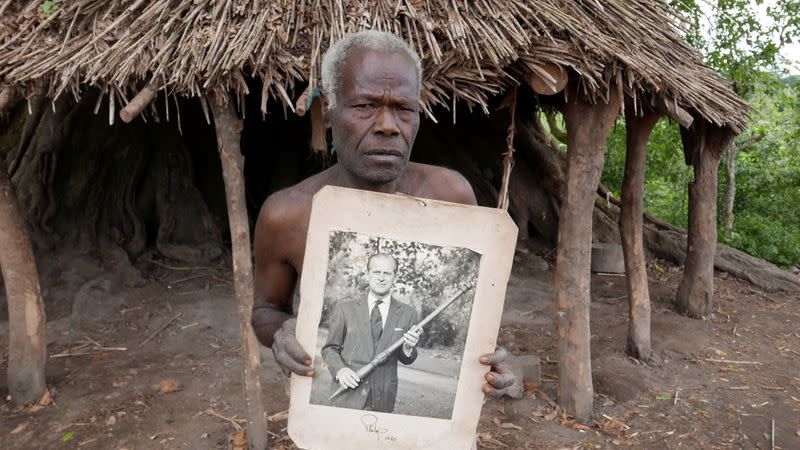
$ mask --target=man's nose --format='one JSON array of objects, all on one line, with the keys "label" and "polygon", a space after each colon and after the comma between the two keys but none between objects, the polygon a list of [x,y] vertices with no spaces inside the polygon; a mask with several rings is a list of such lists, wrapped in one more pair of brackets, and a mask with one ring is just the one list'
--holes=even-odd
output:
[{"label": "man's nose", "polygon": [[375,124],[375,133],[390,136],[395,136],[400,134],[400,130],[398,126],[397,121],[392,108],[387,106],[383,106],[378,109]]}]

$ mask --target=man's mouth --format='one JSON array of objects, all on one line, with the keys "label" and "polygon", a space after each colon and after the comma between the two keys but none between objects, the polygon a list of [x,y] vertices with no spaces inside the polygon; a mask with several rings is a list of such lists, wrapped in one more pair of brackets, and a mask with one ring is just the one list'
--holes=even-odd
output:
[{"label": "man's mouth", "polygon": [[403,156],[403,152],[398,150],[388,149],[381,149],[377,150],[371,150],[364,153],[365,156],[376,158],[400,158]]}]

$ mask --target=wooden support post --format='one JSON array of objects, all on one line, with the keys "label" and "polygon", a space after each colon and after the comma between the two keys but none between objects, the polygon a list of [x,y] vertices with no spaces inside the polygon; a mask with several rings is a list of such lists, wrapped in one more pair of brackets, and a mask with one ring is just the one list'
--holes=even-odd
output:
[{"label": "wooden support post", "polygon": [[627,290],[629,305],[629,319],[626,352],[632,357],[643,360],[649,360],[651,352],[650,327],[650,301],[643,243],[643,196],[646,160],[646,147],[649,135],[660,117],[660,114],[650,113],[642,117],[637,116],[632,108],[626,108],[626,158],[622,191],[622,201],[619,219],[619,226],[625,263]]},{"label": "wooden support post", "polygon": [[561,212],[559,221],[555,279],[556,325],[558,336],[559,404],[578,421],[585,422],[591,417],[593,398],[590,352],[590,269],[593,207],[604,161],[604,150],[607,137],[620,110],[620,97],[613,85],[608,104],[591,104],[577,88],[577,84],[571,84],[565,112],[565,119],[568,136],[567,169]]},{"label": "wooden support post", "polygon": [[240,149],[240,136],[243,126],[234,109],[232,100],[225,94],[215,93],[211,98],[211,106],[216,132],[226,194],[232,249],[234,288],[239,312],[245,400],[247,416],[247,437],[249,450],[264,450],[268,445],[267,422],[267,412],[262,400],[262,392],[259,375],[260,366],[259,357],[259,344],[251,326],[251,318],[254,294],[249,224],[245,200],[245,192],[243,175],[244,159]]},{"label": "wooden support post", "polygon": [[4,159],[0,156],[0,267],[5,285],[9,314],[9,353],[7,370],[9,391],[14,403],[18,405],[38,400],[45,393],[46,333],[46,320],[36,265],[24,218],[6,169]]},{"label": "wooden support post", "polygon": [[516,132],[515,128],[517,96],[517,87],[515,86],[510,94],[511,98],[511,104],[509,105],[510,117],[509,125],[506,139],[507,149],[504,154],[503,167],[504,167],[500,191],[498,197],[498,204],[497,208],[507,210],[509,206],[509,185],[512,171],[514,164],[514,140]]},{"label": "wooden support post", "polygon": [[702,121],[696,121],[691,130],[681,129],[686,160],[694,169],[694,181],[689,183],[689,202],[687,251],[683,278],[677,291],[676,302],[679,311],[693,318],[701,318],[710,314],[712,309],[714,286],[714,261],[716,250],[717,176],[718,168],[723,151],[727,148],[734,136],[730,130],[717,127]]}]

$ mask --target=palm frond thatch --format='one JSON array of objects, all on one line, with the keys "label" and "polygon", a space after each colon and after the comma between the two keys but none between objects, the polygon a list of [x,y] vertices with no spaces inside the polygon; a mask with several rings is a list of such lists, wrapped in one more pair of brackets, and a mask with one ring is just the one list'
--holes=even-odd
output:
[{"label": "palm frond thatch", "polygon": [[42,0],[0,0],[0,82],[55,97],[67,92],[77,96],[82,85],[98,86],[121,105],[148,83],[172,95],[200,96],[212,89],[230,89],[242,96],[248,94],[247,76],[263,79],[262,110],[270,96],[292,105],[290,95],[298,83],[317,83],[322,53],[330,44],[343,35],[366,28],[392,31],[408,41],[423,57],[426,72],[423,99],[427,112],[435,105],[453,106],[457,99],[486,109],[488,98],[518,84],[519,74],[529,66],[553,62],[572,69],[580,76],[583,89],[597,100],[607,96],[609,83],[622,83],[628,96],[642,102],[655,94],[694,112],[714,124],[740,131],[745,127],[746,105],[731,89],[730,83],[702,64],[701,55],[681,39],[676,18],[660,0],[360,0],[79,0],[63,2],[53,10],[44,12]]}]

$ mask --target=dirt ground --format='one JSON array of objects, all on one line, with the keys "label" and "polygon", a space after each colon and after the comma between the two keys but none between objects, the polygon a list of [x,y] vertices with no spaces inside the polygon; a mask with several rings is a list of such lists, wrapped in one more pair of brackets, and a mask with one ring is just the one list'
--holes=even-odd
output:
[{"label": "dirt ground", "polygon": [[[47,379],[54,396],[51,404],[15,409],[7,400],[5,375],[7,356],[7,321],[0,323],[0,393],[6,400],[0,404],[0,449],[139,449],[162,448],[227,449],[244,412],[238,340],[238,322],[228,268],[167,268],[141,261],[142,278],[134,272],[104,270],[87,264],[52,262],[42,270],[49,322]],[[487,399],[478,428],[480,448],[528,449],[671,448],[772,448],[800,449],[800,294],[765,294],[748,284],[717,273],[715,319],[699,321],[677,315],[670,302],[681,276],[681,270],[659,262],[649,266],[654,360],[646,365],[623,354],[627,327],[624,277],[592,276],[592,367],[595,390],[594,419],[583,427],[557,415],[540,394],[529,393],[522,399]],[[518,253],[509,285],[499,342],[515,354],[536,354],[542,359],[543,393],[554,400],[557,376],[552,297],[552,271],[536,271],[541,261],[524,250]],[[272,415],[289,407],[282,377],[269,351],[262,349],[264,395]],[[269,425],[275,448],[292,448],[285,431],[286,419],[278,414]]]}]

